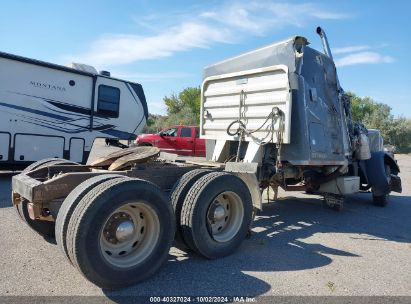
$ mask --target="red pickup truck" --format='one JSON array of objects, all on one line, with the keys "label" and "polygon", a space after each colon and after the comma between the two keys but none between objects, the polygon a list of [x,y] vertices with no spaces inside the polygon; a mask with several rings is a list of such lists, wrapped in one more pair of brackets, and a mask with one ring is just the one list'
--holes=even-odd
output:
[{"label": "red pickup truck", "polygon": [[160,150],[181,155],[196,156],[205,156],[205,140],[199,138],[199,128],[194,126],[176,125],[163,130],[156,134],[146,134],[138,135],[134,143],[139,146],[154,146],[160,148]]}]

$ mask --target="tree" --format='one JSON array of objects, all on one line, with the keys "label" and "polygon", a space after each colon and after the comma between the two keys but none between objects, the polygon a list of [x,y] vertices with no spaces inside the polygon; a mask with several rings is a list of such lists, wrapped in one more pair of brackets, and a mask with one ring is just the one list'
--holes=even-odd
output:
[{"label": "tree", "polygon": [[167,113],[170,119],[181,121],[181,124],[199,124],[200,116],[200,109],[201,91],[199,87],[187,87],[177,95],[174,92],[170,97],[166,96],[163,99],[167,108]]},{"label": "tree", "polygon": [[186,107],[185,107],[177,113],[170,114],[168,117],[167,122],[169,125],[199,125],[199,114],[193,112],[190,108]]},{"label": "tree", "polygon": [[201,96],[200,98],[201,91],[199,87],[186,87],[184,90],[177,94],[174,93],[169,96],[165,96],[163,100],[167,108],[167,116],[153,114],[149,114],[146,124],[142,132],[145,133],[156,133],[172,125],[199,125],[200,119],[200,104]]},{"label": "tree", "polygon": [[411,152],[411,120],[404,117],[400,117],[394,120],[389,126],[388,130],[386,131],[388,143],[397,147],[397,151],[407,153]]},{"label": "tree", "polygon": [[366,115],[371,115],[377,107],[375,103],[370,97],[366,97],[362,98],[351,92],[346,93],[349,95],[351,99],[352,111],[352,117],[354,121],[363,121]]},{"label": "tree", "polygon": [[388,132],[392,126],[394,122],[394,118],[391,112],[391,108],[385,104],[372,102],[372,110],[370,113],[366,113],[362,121],[364,124],[370,128],[372,128],[380,130],[382,135],[388,140],[389,136]]},{"label": "tree", "polygon": [[411,152],[411,120],[404,117],[395,118],[391,113],[391,109],[387,104],[379,103],[368,97],[360,97],[350,91],[348,94],[351,98],[353,120],[362,122],[367,128],[380,130],[384,139],[384,143],[393,145],[397,147],[397,151],[402,152]]},{"label": "tree", "polygon": [[168,117],[166,116],[159,115],[153,114],[149,114],[146,124],[142,131],[142,133],[156,133],[168,126],[167,121]]}]

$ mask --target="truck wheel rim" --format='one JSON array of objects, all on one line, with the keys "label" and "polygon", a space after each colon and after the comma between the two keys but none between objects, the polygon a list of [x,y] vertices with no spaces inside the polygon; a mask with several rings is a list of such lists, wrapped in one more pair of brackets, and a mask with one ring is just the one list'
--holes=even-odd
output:
[{"label": "truck wheel rim", "polygon": [[219,242],[227,242],[234,238],[242,226],[244,215],[244,209],[241,198],[235,193],[230,191],[226,191],[219,194],[210,205],[207,212],[207,222],[209,232],[213,239]]},{"label": "truck wheel rim", "polygon": [[114,266],[121,268],[128,268],[133,267],[145,260],[151,253],[157,244],[160,232],[160,225],[158,217],[154,210],[150,206],[145,203],[140,201],[127,203],[115,210],[107,219],[100,232],[100,246],[101,252],[106,261]]}]

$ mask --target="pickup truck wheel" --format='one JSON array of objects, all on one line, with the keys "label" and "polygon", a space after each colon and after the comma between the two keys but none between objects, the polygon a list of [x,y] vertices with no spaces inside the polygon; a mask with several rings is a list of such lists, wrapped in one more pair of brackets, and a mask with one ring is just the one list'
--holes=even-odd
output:
[{"label": "pickup truck wheel", "polygon": [[197,180],[189,191],[183,204],[181,215],[181,230],[185,243],[193,250],[207,258],[212,259],[223,257],[232,254],[246,237],[252,220],[253,207],[251,197],[246,184],[239,178],[231,174],[224,172],[214,172],[206,175]]},{"label": "pickup truck wheel", "polygon": [[69,257],[67,249],[66,240],[67,228],[69,224],[70,218],[78,204],[85,195],[92,189],[105,181],[114,179],[119,178],[126,178],[122,175],[108,174],[103,175],[95,176],[83,182],[73,189],[65,199],[62,204],[59,210],[56,221],[55,230],[56,241],[58,245],[61,249],[68,260],[72,263]]},{"label": "pickup truck wheel", "polygon": [[[387,193],[387,194],[379,196],[377,196],[373,195],[373,204],[376,206],[381,207],[385,207],[389,202],[389,193]],[[385,163],[384,167],[387,180],[388,184],[391,184],[391,169],[389,165]]]},{"label": "pickup truck wheel", "polygon": [[126,178],[108,180],[95,187],[84,196],[72,214],[67,231],[67,249],[74,265],[88,280],[100,287],[109,289],[120,288],[134,284],[152,275],[163,263],[166,259],[174,237],[175,225],[173,210],[167,199],[160,189],[152,183],[139,179]]},{"label": "pickup truck wheel", "polygon": [[[24,199],[19,204],[15,205],[15,210],[20,219],[24,221],[27,225],[42,236],[53,237],[55,236],[55,222],[50,221],[38,220],[34,220],[30,218],[28,211],[28,201]],[[33,170],[40,169],[47,166],[51,165],[70,164],[78,164],[64,159],[52,158],[47,158],[49,159],[44,159],[36,162],[27,167],[22,173],[27,173]]]},{"label": "pickup truck wheel", "polygon": [[190,189],[197,180],[203,176],[211,172],[210,170],[206,169],[195,169],[197,170],[190,171],[186,173],[175,183],[171,192],[170,199],[172,206],[174,210],[176,221],[176,235],[175,239],[177,247],[183,247],[183,249],[186,249],[184,245],[185,245],[181,232],[181,210],[186,196]]}]

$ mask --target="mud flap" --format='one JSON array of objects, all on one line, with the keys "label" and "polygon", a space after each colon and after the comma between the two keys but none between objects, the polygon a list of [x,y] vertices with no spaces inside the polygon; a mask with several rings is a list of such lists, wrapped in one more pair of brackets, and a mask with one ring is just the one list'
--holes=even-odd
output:
[{"label": "mud flap", "polygon": [[385,168],[385,164],[389,165],[389,166],[397,172],[399,172],[398,166],[392,158],[386,153],[382,151],[373,152],[370,159],[365,161],[366,166],[366,170],[369,184],[372,188],[373,195],[378,196],[382,196],[390,193],[391,190],[396,191],[402,187],[398,187],[398,179],[401,185],[401,179],[395,174],[395,182],[394,182],[396,190],[392,189],[392,184],[394,183],[388,181]]},{"label": "mud flap", "polygon": [[397,192],[400,193],[402,192],[402,185],[400,177],[396,175],[392,174],[391,175],[391,191]]}]

